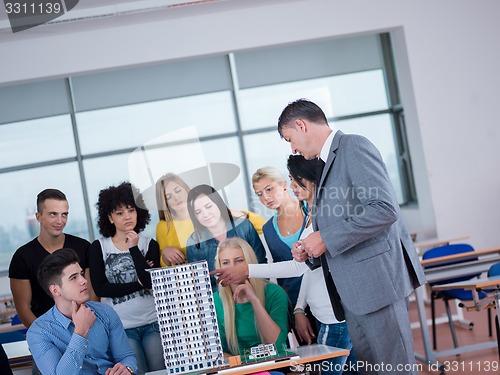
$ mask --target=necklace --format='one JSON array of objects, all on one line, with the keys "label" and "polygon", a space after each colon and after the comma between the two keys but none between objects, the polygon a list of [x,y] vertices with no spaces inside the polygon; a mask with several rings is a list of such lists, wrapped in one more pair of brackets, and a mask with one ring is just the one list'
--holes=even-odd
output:
[{"label": "necklace", "polygon": [[[295,209],[292,216],[289,219],[288,224],[286,228],[286,232],[287,236],[290,236],[292,233],[292,229],[294,224],[294,220],[300,207],[300,204],[298,204]],[[286,223],[285,221],[284,225]],[[286,215],[285,218],[286,220]]]},{"label": "necklace", "polygon": [[117,249],[121,251],[125,251],[129,249],[129,247],[126,240],[122,239],[120,239],[116,236],[112,237],[111,238],[112,242]]}]

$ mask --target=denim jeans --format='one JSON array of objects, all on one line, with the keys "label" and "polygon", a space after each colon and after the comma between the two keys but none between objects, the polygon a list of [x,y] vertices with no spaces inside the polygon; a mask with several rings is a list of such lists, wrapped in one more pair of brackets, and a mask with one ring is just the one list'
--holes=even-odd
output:
[{"label": "denim jeans", "polygon": [[138,374],[143,374],[149,371],[155,371],[165,369],[165,365],[162,344],[159,330],[159,326],[157,322],[135,328],[126,329],[125,331],[136,357],[138,368]]},{"label": "denim jeans", "polygon": [[[356,360],[352,346],[346,323],[342,322],[343,323],[329,324],[320,324],[320,327],[317,340],[318,344],[322,344],[326,345],[350,350],[349,356],[336,357],[323,362],[321,365],[321,375],[327,375],[358,374],[358,371],[350,371],[356,364]],[[345,368],[346,372],[343,372],[343,368]]]}]

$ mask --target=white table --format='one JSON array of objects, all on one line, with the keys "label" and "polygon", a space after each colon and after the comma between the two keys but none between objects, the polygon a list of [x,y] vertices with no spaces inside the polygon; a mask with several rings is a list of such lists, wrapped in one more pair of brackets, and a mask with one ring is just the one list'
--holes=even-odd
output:
[{"label": "white table", "polygon": [[[284,367],[295,366],[324,360],[349,354],[349,350],[343,349],[317,344],[313,344],[313,345],[301,346],[289,350],[297,354],[298,355],[285,360],[273,360],[249,364],[231,368],[227,368],[217,371],[217,374],[223,375],[225,374],[238,375],[242,375],[271,370]],[[164,375],[168,374],[167,370],[160,370],[158,371],[145,373],[147,375]],[[200,374],[207,371],[203,371],[193,372],[189,374]]]},{"label": "white table", "polygon": [[32,359],[31,353],[28,347],[27,340],[22,340],[24,341],[20,341],[3,344],[2,345],[6,353],[9,360],[9,363],[12,368],[27,365],[31,365]]}]

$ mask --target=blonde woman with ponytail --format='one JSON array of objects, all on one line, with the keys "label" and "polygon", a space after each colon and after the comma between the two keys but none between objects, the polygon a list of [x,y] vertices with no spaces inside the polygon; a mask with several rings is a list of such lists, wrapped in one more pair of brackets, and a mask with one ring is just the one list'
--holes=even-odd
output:
[{"label": "blonde woman with ponytail", "polygon": [[[233,355],[243,354],[245,350],[260,344],[274,344],[278,351],[282,351],[287,336],[288,328],[288,297],[281,287],[273,283],[269,283],[262,279],[248,279],[240,284],[232,284],[225,287],[219,286],[219,290],[214,294],[214,299],[223,349],[226,354]],[[243,264],[257,264],[256,256],[250,245],[244,240],[237,237],[232,237],[220,243],[217,252],[216,262],[217,268],[225,268]]]}]

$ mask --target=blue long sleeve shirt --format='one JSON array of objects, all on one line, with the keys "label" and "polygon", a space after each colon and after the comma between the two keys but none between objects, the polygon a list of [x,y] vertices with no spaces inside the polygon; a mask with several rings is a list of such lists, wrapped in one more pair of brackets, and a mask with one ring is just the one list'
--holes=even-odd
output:
[{"label": "blue long sleeve shirt", "polygon": [[113,367],[118,362],[130,367],[136,372],[138,368],[134,353],[130,345],[118,315],[110,306],[97,302],[87,302],[86,306],[94,312],[96,319],[86,338],[74,333],[74,323],[60,312],[55,306],[34,321],[27,333],[27,341],[31,352],[38,367],[43,374],[59,374],[63,375],[72,374],[105,374],[106,370]]}]

